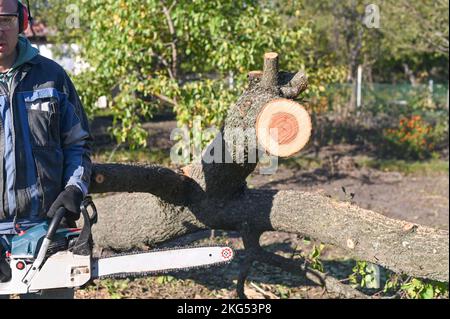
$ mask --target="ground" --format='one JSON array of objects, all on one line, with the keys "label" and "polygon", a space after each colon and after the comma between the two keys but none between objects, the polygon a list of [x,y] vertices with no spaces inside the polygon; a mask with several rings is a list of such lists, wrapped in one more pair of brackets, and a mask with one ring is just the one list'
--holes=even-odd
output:
[{"label": "ground", "polygon": [[[448,158],[419,163],[407,163],[400,161],[385,161],[374,158],[367,147],[348,145],[322,147],[318,153],[307,149],[294,158],[280,161],[276,174],[272,175],[260,175],[258,169],[248,178],[248,186],[252,188],[293,189],[320,193],[340,200],[351,201],[362,207],[375,211],[392,218],[405,220],[420,224],[442,229],[449,230],[449,187]],[[204,244],[219,243],[231,245],[237,251],[237,256],[230,264],[213,268],[187,271],[139,279],[113,280],[96,281],[87,287],[76,292],[76,298],[236,298],[235,292],[239,263],[245,255],[243,251],[241,238],[236,233],[202,232],[201,239],[191,244]],[[246,290],[247,296],[251,298],[334,298],[339,297],[323,291],[320,287],[312,286],[301,278],[264,265],[255,264],[247,281]],[[96,159],[101,160],[146,160],[170,165],[166,155],[173,144],[170,140],[170,130],[176,126],[175,121],[160,121],[148,123],[144,126],[150,133],[149,146],[152,151],[132,153],[116,148],[112,153],[104,129],[104,122],[99,121],[94,127],[94,132],[104,144],[98,143]],[[261,242],[266,249],[293,258],[298,258],[302,255],[309,256],[314,249],[320,247],[319,243],[295,235],[277,232],[268,232],[263,235]],[[325,244],[320,257],[324,269],[345,282],[352,271],[355,261],[347,257],[344,251]]]}]

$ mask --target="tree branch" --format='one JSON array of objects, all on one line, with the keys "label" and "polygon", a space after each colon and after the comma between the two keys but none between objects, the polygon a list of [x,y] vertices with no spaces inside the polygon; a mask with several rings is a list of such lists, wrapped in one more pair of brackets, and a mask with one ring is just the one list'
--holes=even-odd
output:
[{"label": "tree branch", "polygon": [[172,73],[175,79],[176,78],[178,77],[178,66],[179,64],[177,52],[177,46],[176,44],[178,40],[176,35],[176,31],[174,25],[170,12],[176,4],[175,0],[170,7],[171,8],[167,8],[165,1],[161,0],[162,7],[164,15],[165,15],[169,30],[172,39],[171,43],[172,53]]},{"label": "tree branch", "polygon": [[161,199],[173,204],[188,204],[195,192],[200,196],[202,192],[194,181],[184,175],[175,173],[173,170],[163,167],[155,165],[123,164],[94,164],[90,189],[90,193],[123,192],[140,192],[153,194]]}]

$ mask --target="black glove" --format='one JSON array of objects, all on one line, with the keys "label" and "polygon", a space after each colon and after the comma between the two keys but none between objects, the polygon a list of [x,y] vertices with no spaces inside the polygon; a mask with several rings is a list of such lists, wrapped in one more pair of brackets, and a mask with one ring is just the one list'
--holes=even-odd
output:
[{"label": "black glove", "polygon": [[1,244],[0,245],[0,283],[3,283],[8,282],[11,278],[11,273],[12,275],[11,269],[8,263],[3,256],[5,255],[4,249],[3,248]]},{"label": "black glove", "polygon": [[65,218],[70,221],[77,221],[80,217],[80,207],[82,202],[84,198],[84,194],[82,192],[78,187],[73,185],[69,185],[63,192],[61,192],[50,208],[46,216],[51,219],[56,213],[59,208],[64,207],[67,211]]}]

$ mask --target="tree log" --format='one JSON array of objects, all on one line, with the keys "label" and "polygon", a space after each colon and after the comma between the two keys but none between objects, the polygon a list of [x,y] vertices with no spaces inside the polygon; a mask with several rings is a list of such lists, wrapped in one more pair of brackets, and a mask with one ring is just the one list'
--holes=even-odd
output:
[{"label": "tree log", "polygon": [[[272,126],[282,132],[274,138],[278,146],[289,145],[288,152],[278,152],[264,144],[263,152],[283,156],[288,156],[300,150],[307,142],[311,129],[309,116],[299,103],[285,99],[295,97],[307,88],[307,78],[303,72],[291,73],[278,71],[278,54],[265,54],[264,71],[249,73],[249,86],[229,111],[223,128],[214,140],[205,150],[200,161],[184,167],[179,171],[152,165],[124,164],[94,164],[90,193],[123,192],[136,194],[118,194],[96,199],[100,215],[99,222],[94,228],[94,240],[98,248],[104,248],[119,251],[151,247],[202,229],[216,229],[238,231],[243,235],[246,250],[250,252],[250,257],[242,266],[237,289],[243,293],[243,281],[254,260],[266,262],[287,270],[301,269],[308,279],[315,278],[327,286],[347,296],[361,296],[358,292],[350,291],[348,286],[340,285],[336,280],[307,268],[293,265],[291,261],[264,251],[259,245],[259,236],[266,231],[281,231],[303,235],[344,248],[356,259],[370,261],[399,273],[404,273],[411,276],[448,282],[449,250],[448,232],[392,219],[347,203],[341,203],[320,195],[293,191],[249,190],[246,186],[246,179],[256,167],[262,153],[259,147],[263,135],[258,132],[258,124],[268,132]],[[249,131],[241,141],[235,133]]]},{"label": "tree log", "polygon": [[188,206],[178,206],[168,205],[151,194],[119,194],[95,200],[100,212],[99,224],[95,227],[94,238],[96,243],[102,247],[114,250],[128,250],[136,248],[151,247],[201,229],[218,229],[241,232],[246,223],[252,232],[280,231],[304,235],[345,249],[350,255],[358,260],[365,260],[380,265],[398,273],[404,273],[411,276],[448,282],[449,264],[449,231],[432,229],[428,227],[388,218],[377,213],[346,203],[338,202],[321,195],[295,191],[246,190],[242,194],[229,201],[207,199]]}]

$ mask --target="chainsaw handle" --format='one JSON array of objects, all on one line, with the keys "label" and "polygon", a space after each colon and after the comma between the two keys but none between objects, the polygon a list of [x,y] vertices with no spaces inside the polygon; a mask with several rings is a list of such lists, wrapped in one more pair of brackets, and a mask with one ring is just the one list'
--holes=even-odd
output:
[{"label": "chainsaw handle", "polygon": [[[92,225],[96,223],[98,218],[97,210],[90,196],[87,196],[83,202],[81,206],[81,213],[84,219],[83,227],[79,236],[75,244],[72,249],[72,252],[77,255],[84,255],[84,256],[92,254],[92,246],[93,246],[91,230]],[[88,209],[90,207],[92,211],[92,215],[89,214]]]},{"label": "chainsaw handle", "polygon": [[48,227],[47,233],[45,237],[46,238],[51,241],[57,230],[60,224],[62,219],[65,215],[67,211],[64,207],[62,207],[58,209],[52,219]]},{"label": "chainsaw handle", "polygon": [[42,243],[37,256],[33,263],[31,268],[23,279],[22,282],[27,285],[29,284],[35,275],[39,270],[46,256],[46,254],[56,232],[60,224],[62,219],[66,213],[66,208],[62,207],[58,209],[50,222],[46,235]]}]

